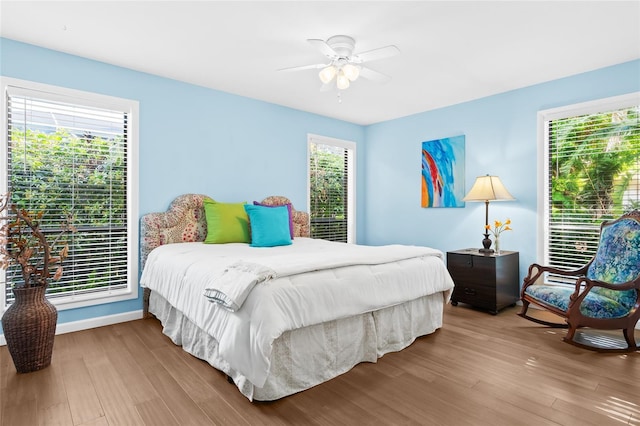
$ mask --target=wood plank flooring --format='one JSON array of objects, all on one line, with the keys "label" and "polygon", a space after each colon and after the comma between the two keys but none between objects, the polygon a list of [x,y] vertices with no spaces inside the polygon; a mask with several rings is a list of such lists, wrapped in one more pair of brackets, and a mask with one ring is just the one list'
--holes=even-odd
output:
[{"label": "wood plank flooring", "polygon": [[599,354],[577,348],[560,341],[564,330],[546,328],[516,316],[517,308],[510,308],[495,316],[463,306],[449,306],[445,307],[445,327],[432,335],[423,337],[403,351],[386,355],[375,364],[363,363],[336,379],[295,395],[270,403],[251,403],[219,372],[183,351],[162,334],[158,320],[148,319],[56,336],[52,365],[42,371],[17,375],[6,346],[0,348],[0,417],[2,426],[70,425],[390,425],[640,425],[640,352],[628,354]]}]

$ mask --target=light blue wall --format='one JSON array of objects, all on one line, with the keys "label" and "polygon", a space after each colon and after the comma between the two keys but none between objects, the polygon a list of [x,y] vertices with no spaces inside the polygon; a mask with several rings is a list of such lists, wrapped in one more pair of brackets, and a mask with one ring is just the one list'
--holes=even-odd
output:
[{"label": "light blue wall", "polygon": [[[490,219],[512,218],[514,231],[503,234],[503,248],[521,251],[521,276],[535,257],[537,176],[536,171],[537,140],[536,115],[539,110],[640,90],[640,60],[462,104],[365,127],[155,76],[0,38],[0,75],[132,99],[140,101],[140,214],[164,210],[175,196],[187,192],[204,193],[222,201],[238,201],[259,199],[272,194],[287,195],[301,210],[306,204],[306,135],[310,133],[357,142],[357,241],[366,244],[402,243],[428,245],[444,250],[480,246],[484,213],[483,204],[469,202],[464,209],[421,209],[420,204],[420,150],[422,141],[462,134],[466,135],[466,189],[470,188],[476,176],[488,173],[499,175],[518,201],[490,204]],[[142,307],[140,299],[60,312],[59,322],[76,321],[138,310]]]},{"label": "light blue wall", "polygon": [[421,142],[446,137],[464,134],[466,138],[466,193],[471,187],[477,176],[488,174],[498,175],[515,198],[516,202],[498,202],[490,204],[489,221],[511,218],[514,231],[501,234],[501,249],[520,251],[520,272],[523,277],[529,265],[536,261],[537,195],[539,180],[537,176],[537,114],[540,110],[640,91],[640,61],[634,61],[477,100],[369,126],[366,130],[365,178],[367,189],[364,205],[359,206],[366,211],[363,243],[375,245],[390,243],[420,244],[435,247],[444,251],[469,247],[481,247],[481,243],[485,216],[484,203],[467,203],[464,208],[420,208]]},{"label": "light blue wall", "polygon": [[[226,93],[134,71],[6,39],[0,37],[0,75],[136,100],[140,102],[139,153],[140,157],[139,198],[140,214],[165,210],[174,197],[183,193],[204,193],[220,201],[251,201],[271,195],[286,195],[300,210],[306,210],[307,196],[307,132],[352,141],[361,146],[364,139],[364,130],[361,126]],[[84,308],[60,311],[59,324],[142,309],[140,297],[136,300]],[[359,164],[357,182],[364,182],[364,150],[357,148]],[[364,190],[358,190],[360,204],[364,201]],[[357,220],[364,223],[363,212]]]}]

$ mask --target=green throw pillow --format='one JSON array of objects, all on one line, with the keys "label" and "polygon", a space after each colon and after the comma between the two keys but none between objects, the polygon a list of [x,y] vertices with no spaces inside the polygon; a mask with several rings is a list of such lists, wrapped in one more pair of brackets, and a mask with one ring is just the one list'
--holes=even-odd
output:
[{"label": "green throw pillow", "polygon": [[221,244],[219,243],[249,243],[250,241],[248,222],[248,216],[244,208],[245,203],[219,203],[212,200],[205,200],[203,201],[207,226],[207,235],[203,243]]}]

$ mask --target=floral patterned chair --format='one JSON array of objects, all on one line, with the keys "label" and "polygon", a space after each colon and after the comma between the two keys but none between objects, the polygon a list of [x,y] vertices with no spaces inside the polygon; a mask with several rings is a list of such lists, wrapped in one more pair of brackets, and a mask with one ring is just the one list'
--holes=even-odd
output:
[{"label": "floral patterned chair", "polygon": [[[600,351],[632,352],[640,349],[635,343],[634,330],[640,316],[640,211],[636,210],[622,216],[617,220],[605,222],[601,225],[599,246],[595,255],[586,265],[576,270],[568,271],[532,263],[524,280],[521,296],[523,307],[519,315],[532,321],[554,327],[565,327],[569,329],[563,341],[585,348]],[[600,330],[622,330],[626,344],[621,346],[592,344],[596,341],[607,341],[606,337],[587,340],[577,338],[576,331],[583,327]],[[527,312],[531,302],[565,319],[566,324],[559,324],[532,317]],[[539,284],[538,279],[546,272],[575,279],[575,286]]]}]

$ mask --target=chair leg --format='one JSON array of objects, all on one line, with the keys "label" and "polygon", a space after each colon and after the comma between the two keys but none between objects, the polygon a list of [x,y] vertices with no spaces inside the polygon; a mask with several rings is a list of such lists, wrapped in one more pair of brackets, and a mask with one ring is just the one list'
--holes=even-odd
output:
[{"label": "chair leg", "polygon": [[574,326],[570,323],[568,323],[568,328],[567,333],[564,339],[571,342],[574,342],[574,337],[577,330],[577,327]]},{"label": "chair leg", "polygon": [[635,349],[637,348],[634,336],[634,326],[632,326],[626,329],[623,329],[623,334],[629,349]]},{"label": "chair leg", "polygon": [[527,318],[527,315],[526,315],[530,302],[526,300],[522,300],[522,308],[518,315],[522,317]]},{"label": "chair leg", "polygon": [[523,305],[521,311],[517,315],[530,321],[547,326],[553,328],[567,328],[567,323],[557,323],[544,320],[533,317],[528,315],[527,313],[530,302],[522,299]]}]

